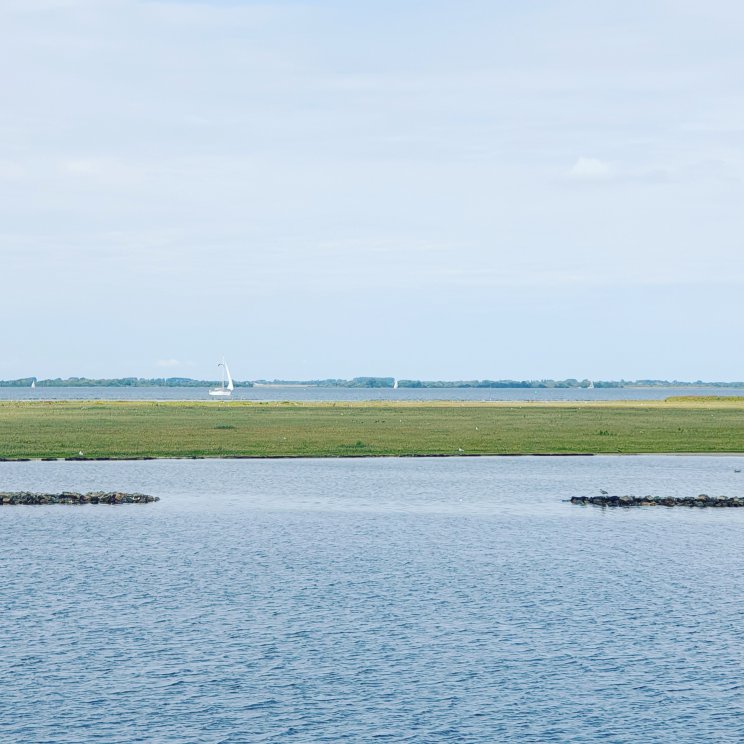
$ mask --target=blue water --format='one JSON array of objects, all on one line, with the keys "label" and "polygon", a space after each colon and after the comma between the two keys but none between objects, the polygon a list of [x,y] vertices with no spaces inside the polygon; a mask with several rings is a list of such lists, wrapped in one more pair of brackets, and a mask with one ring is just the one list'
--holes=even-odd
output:
[{"label": "blue water", "polygon": [[744,458],[686,457],[528,458],[0,463],[0,489],[137,489],[163,497],[150,505],[0,507],[0,741],[7,742],[668,742],[738,742],[744,740],[744,646],[740,638],[744,608],[744,510],[637,509],[615,510],[569,505],[561,499],[606,489],[613,493],[742,494]]},{"label": "blue water", "polygon": [[[673,395],[744,396],[744,388],[713,387],[595,388],[540,389],[514,388],[424,388],[420,389],[289,387],[255,387],[251,388],[235,388],[230,400],[283,401],[365,401],[373,400],[410,401],[447,400],[478,401],[500,400],[513,401],[581,401],[626,400],[661,400]],[[0,387],[0,400],[210,400],[208,388],[126,387],[47,387],[35,388]]]}]

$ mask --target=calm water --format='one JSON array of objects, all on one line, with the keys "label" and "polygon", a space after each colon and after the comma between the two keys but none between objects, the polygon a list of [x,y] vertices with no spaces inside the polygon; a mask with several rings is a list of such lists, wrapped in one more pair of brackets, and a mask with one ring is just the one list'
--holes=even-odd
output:
[{"label": "calm water", "polygon": [[676,457],[208,461],[0,463],[1,489],[133,489],[160,495],[163,501],[148,506],[0,507],[0,614],[0,741],[14,742],[572,742],[739,742],[744,740],[744,571],[744,510],[653,509],[616,511],[568,505],[562,499],[604,488],[617,493],[740,494],[744,485],[744,458]]},{"label": "calm water", "polygon": [[[381,389],[293,387],[236,388],[231,399],[266,401],[282,400],[305,401],[357,401],[380,400],[403,401],[448,400],[478,401],[499,400],[569,401],[606,400],[657,400],[676,395],[703,395],[744,396],[744,388],[681,387],[596,389],[520,389],[516,388],[496,389],[483,388],[443,389]],[[80,388],[26,388],[0,387],[0,400],[96,400],[209,400],[208,388],[108,388],[102,387]]]}]

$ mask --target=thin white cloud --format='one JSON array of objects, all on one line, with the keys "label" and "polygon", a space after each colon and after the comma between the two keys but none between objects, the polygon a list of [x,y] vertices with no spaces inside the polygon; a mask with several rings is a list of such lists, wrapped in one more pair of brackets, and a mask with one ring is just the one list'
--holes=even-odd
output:
[{"label": "thin white cloud", "polygon": [[613,175],[612,169],[608,163],[596,158],[580,156],[569,171],[568,176],[571,180],[587,181],[605,181],[610,179]]},{"label": "thin white cloud", "polygon": [[0,180],[17,180],[24,177],[26,174],[26,170],[21,163],[8,160],[0,160]]},{"label": "thin white cloud", "polygon": [[96,161],[91,159],[73,159],[63,162],[62,166],[65,171],[75,174],[96,175],[100,173],[102,169],[100,161]]}]

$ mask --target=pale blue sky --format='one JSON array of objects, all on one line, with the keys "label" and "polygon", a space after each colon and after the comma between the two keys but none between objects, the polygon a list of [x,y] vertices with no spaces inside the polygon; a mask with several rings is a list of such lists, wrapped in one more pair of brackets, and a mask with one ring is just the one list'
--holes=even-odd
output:
[{"label": "pale blue sky", "polygon": [[602,2],[389,1],[147,2],[132,0],[4,0],[0,5],[0,313],[0,376],[210,376],[223,353],[239,379],[382,375],[423,378],[744,378],[741,336],[744,281],[744,6],[736,2],[661,0]]}]

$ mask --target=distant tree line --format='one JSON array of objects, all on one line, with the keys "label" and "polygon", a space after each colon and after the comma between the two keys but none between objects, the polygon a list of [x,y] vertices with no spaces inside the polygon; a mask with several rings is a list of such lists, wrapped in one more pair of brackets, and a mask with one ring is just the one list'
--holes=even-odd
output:
[{"label": "distant tree line", "polygon": [[[198,380],[184,377],[150,378],[129,377],[105,379],[78,377],[43,379],[29,377],[10,380],[0,380],[0,387],[30,387],[33,381],[37,387],[206,387],[219,384],[218,380]],[[402,379],[398,381],[398,388],[494,388],[552,389],[589,388],[593,381],[569,378],[564,380],[487,380],[471,380],[443,381]],[[278,380],[234,381],[235,388],[259,385],[285,385],[346,388],[392,388],[396,382],[394,377],[357,377],[350,379]],[[718,382],[666,380],[604,381],[594,380],[594,388],[675,387],[744,387],[744,382]]]},{"label": "distant tree line", "polygon": [[351,379],[335,379],[331,378],[327,379],[299,380],[280,380],[276,379],[272,380],[256,380],[254,384],[269,385],[288,385],[301,386],[324,387],[363,388],[392,388],[396,379],[392,377],[356,377]]},{"label": "distant tree line", "polygon": [[[162,378],[141,378],[133,377],[104,379],[79,377],[44,379],[31,377],[12,380],[0,380],[0,387],[30,387],[33,381],[39,387],[202,387],[220,384],[218,380],[197,380],[189,378],[176,377]],[[241,382],[234,381],[235,387],[253,387],[253,382]]]},{"label": "distant tree line", "polygon": [[581,380],[571,378],[563,380],[481,380],[459,381],[439,381],[399,380],[397,385],[401,388],[495,388],[557,389],[588,388],[592,385],[596,388],[669,387],[744,387],[744,382],[723,382],[648,380],[591,381],[587,379]]},{"label": "distant tree line", "polygon": [[[540,388],[544,389],[551,388],[588,388],[592,382],[588,380],[579,381],[575,379],[559,380],[492,380],[480,380],[440,381],[399,380],[397,385],[401,388]],[[620,387],[621,383],[603,383],[603,387]],[[595,388],[601,385],[595,382]]]}]

